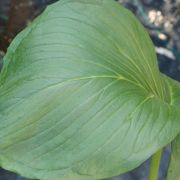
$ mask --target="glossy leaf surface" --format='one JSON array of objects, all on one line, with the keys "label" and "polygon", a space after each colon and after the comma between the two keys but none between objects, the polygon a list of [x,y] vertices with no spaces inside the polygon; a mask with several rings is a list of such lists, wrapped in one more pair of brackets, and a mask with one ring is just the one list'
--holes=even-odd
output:
[{"label": "glossy leaf surface", "polygon": [[155,152],[173,140],[180,130],[180,110],[172,102],[171,85],[159,72],[154,48],[148,34],[132,13],[120,6],[112,0],[61,0],[50,7],[26,29],[17,36],[11,45],[5,58],[2,72],[0,76],[0,165],[6,169],[17,172],[26,177],[39,179],[90,180],[101,179],[114,176],[128,171],[138,166]]}]

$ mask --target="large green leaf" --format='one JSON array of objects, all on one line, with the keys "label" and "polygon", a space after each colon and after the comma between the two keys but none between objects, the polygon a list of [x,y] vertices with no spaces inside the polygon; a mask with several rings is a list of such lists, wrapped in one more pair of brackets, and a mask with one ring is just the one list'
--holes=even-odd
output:
[{"label": "large green leaf", "polygon": [[178,135],[172,143],[172,150],[171,159],[168,171],[168,175],[167,179],[170,180],[179,180],[180,176],[180,135]]},{"label": "large green leaf", "polygon": [[35,22],[17,36],[11,45],[5,58],[0,80],[0,163],[3,168],[17,172],[26,177],[39,179],[90,180],[106,178],[126,172],[138,166],[155,152],[173,140],[180,130],[180,110],[172,103],[171,84],[161,76],[158,69],[154,48],[147,33],[137,19],[128,11],[112,0],[61,0],[47,9]]},{"label": "large green leaf", "polygon": [[[168,172],[168,180],[179,180],[180,176],[180,134],[173,140],[172,145],[172,151],[170,164]],[[172,90],[173,101],[172,103],[177,107],[180,109],[180,85],[177,83],[171,80],[170,82],[171,84],[172,89],[171,92]]]}]

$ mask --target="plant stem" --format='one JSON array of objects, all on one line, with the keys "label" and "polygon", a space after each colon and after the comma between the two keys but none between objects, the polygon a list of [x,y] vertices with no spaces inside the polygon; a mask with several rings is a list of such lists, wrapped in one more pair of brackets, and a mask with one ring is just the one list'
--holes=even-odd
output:
[{"label": "plant stem", "polygon": [[158,176],[160,161],[161,159],[162,149],[160,150],[153,155],[151,161],[150,167],[149,180],[158,180]]}]

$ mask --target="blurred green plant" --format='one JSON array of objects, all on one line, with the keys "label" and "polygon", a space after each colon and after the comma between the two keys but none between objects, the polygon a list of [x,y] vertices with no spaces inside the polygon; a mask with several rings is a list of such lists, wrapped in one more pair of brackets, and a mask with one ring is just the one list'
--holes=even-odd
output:
[{"label": "blurred green plant", "polygon": [[4,20],[2,21],[7,21],[8,19],[8,17],[0,13],[0,19]]}]

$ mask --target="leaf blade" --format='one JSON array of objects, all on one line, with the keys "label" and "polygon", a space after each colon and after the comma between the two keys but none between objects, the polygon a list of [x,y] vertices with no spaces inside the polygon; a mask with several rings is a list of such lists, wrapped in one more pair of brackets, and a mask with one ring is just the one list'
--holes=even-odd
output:
[{"label": "leaf blade", "polygon": [[[107,0],[101,1],[75,1],[70,0],[58,2],[51,7],[35,22],[29,27],[27,35],[22,38],[17,37],[14,42],[15,46],[12,45],[5,59],[6,63],[1,74],[0,99],[0,115],[1,119],[0,130],[0,148],[1,152],[0,157],[1,166],[30,178],[47,179],[100,179],[110,177],[131,170],[139,165],[156,151],[171,141],[178,134],[180,129],[178,121],[180,111],[170,105],[170,94],[169,87],[159,73],[153,46],[147,33],[133,15],[112,1]],[[12,58],[11,51],[14,53]]]},{"label": "leaf blade", "polygon": [[[179,178],[180,172],[179,174],[180,164],[180,155],[179,151],[180,147],[179,145],[180,139],[179,135],[172,141],[171,146],[171,148],[172,150],[170,163],[169,165],[167,179],[170,180],[176,180]],[[169,83],[171,84],[171,89],[172,99],[171,103],[179,109],[180,109],[180,87],[178,82],[169,79]]]}]

